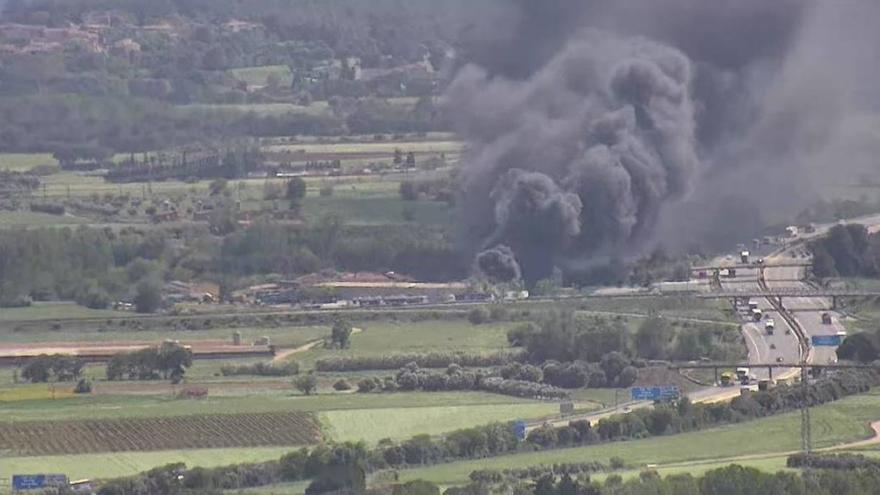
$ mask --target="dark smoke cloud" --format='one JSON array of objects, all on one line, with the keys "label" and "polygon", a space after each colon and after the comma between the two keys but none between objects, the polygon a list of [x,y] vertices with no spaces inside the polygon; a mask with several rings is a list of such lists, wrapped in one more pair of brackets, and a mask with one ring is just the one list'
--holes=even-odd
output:
[{"label": "dark smoke cloud", "polygon": [[687,192],[698,165],[695,148],[693,107],[688,89],[692,70],[686,57],[677,50],[640,38],[621,38],[604,32],[589,30],[578,33],[565,48],[528,79],[514,80],[491,76],[476,66],[464,67],[448,91],[448,106],[462,133],[470,138],[472,147],[462,174],[468,229],[477,245],[507,244],[513,248],[529,283],[549,275],[554,265],[576,262],[586,254],[621,247],[622,243],[650,232],[662,202]]},{"label": "dark smoke cloud", "polygon": [[521,274],[520,267],[511,248],[505,245],[497,245],[478,254],[476,258],[477,269],[486,277],[493,282],[511,282],[521,279]]},{"label": "dark smoke cloud", "polygon": [[[482,44],[477,40],[465,53],[473,64],[462,66],[447,93],[447,104],[458,131],[471,143],[461,175],[463,235],[473,253],[500,242],[511,246],[529,282],[547,275],[554,265],[569,271],[594,264],[596,259],[636,254],[658,242],[676,249],[698,244],[720,247],[752,238],[768,222],[787,221],[816,198],[818,186],[877,171],[876,156],[880,155],[880,35],[874,24],[880,16],[880,3],[870,0],[831,2],[804,0],[709,2],[702,0],[632,0],[617,2],[585,0],[516,1]],[[530,196],[508,174],[529,173],[544,197],[578,196],[580,207],[575,230],[571,223],[543,221],[546,211],[539,206],[506,211],[507,197]]]}]

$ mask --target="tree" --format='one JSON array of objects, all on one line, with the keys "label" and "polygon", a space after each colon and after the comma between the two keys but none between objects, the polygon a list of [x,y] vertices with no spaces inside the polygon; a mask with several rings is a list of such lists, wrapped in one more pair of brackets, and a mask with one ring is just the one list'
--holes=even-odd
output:
[{"label": "tree", "polygon": [[136,288],[136,293],[134,299],[135,310],[140,313],[152,313],[156,311],[160,308],[162,302],[161,287],[157,281],[153,280],[144,280],[139,283]]},{"label": "tree", "polygon": [[644,358],[651,359],[666,359],[666,347],[671,339],[671,330],[667,321],[661,317],[655,317],[647,318],[639,327],[635,336],[637,355]]},{"label": "tree", "polygon": [[79,380],[75,388],[74,389],[74,393],[79,394],[90,394],[92,391],[92,382],[84,378]]},{"label": "tree", "polygon": [[399,189],[399,193],[401,197],[404,201],[415,201],[419,199],[419,194],[418,185],[414,181],[406,180],[400,183]]},{"label": "tree", "polygon": [[475,325],[479,325],[488,322],[491,316],[489,310],[484,307],[478,307],[471,310],[468,315],[468,320],[471,324]]},{"label": "tree", "polygon": [[406,156],[406,164],[407,168],[415,168],[416,166],[416,161],[415,154],[412,152],[408,152]]},{"label": "tree", "polygon": [[228,188],[228,180],[221,178],[219,178],[212,181],[209,185],[209,191],[211,196],[217,196],[223,194]]},{"label": "tree", "polygon": [[617,377],[629,363],[625,356],[619,352],[614,351],[606,354],[601,358],[600,366],[604,372],[607,380],[610,382],[616,379]]},{"label": "tree", "polygon": [[177,383],[181,381],[187,368],[192,365],[192,351],[176,342],[166,341],[161,344],[157,350],[157,363],[165,379],[170,378],[172,382]]},{"label": "tree", "polygon": [[398,485],[394,485],[392,495],[440,495],[439,487],[429,482],[421,480],[414,480]]},{"label": "tree", "polygon": [[871,362],[880,358],[880,343],[877,335],[871,334],[864,332],[860,332],[848,336],[838,348],[836,352],[839,359],[846,360],[853,360],[863,362]]},{"label": "tree", "polygon": [[294,386],[301,392],[306,395],[311,395],[317,388],[317,377],[312,373],[311,373],[297,377],[294,381]]},{"label": "tree", "polygon": [[290,201],[292,209],[298,209],[306,195],[307,186],[305,181],[300,177],[294,177],[286,183],[286,198]]},{"label": "tree", "polygon": [[617,377],[617,386],[621,388],[627,388],[633,385],[638,378],[638,371],[635,367],[631,366],[626,366],[620,373]]},{"label": "tree", "polygon": [[34,383],[40,383],[47,382],[50,377],[51,366],[47,356],[40,356],[27,364],[22,371],[21,376],[24,379]]},{"label": "tree", "polygon": [[347,348],[350,343],[350,336],[353,330],[352,326],[349,322],[339,319],[334,322],[331,332],[331,340],[338,348],[343,349]]}]

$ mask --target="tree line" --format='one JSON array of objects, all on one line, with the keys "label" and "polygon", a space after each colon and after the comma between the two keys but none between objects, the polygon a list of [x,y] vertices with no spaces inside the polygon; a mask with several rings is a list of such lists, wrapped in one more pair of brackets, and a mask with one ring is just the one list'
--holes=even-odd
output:
[{"label": "tree line", "polygon": [[[82,227],[51,229],[7,229],[0,232],[0,306],[25,305],[31,300],[72,300],[91,308],[107,308],[111,302],[126,299],[143,302],[138,309],[148,312],[159,308],[157,296],[166,280],[208,280],[218,282],[223,290],[231,290],[245,277],[274,274],[290,278],[328,268],[344,271],[404,272],[422,280],[447,280],[463,278],[467,273],[467,265],[457,252],[448,234],[432,227],[386,227],[371,229],[345,226],[339,219],[325,219],[300,228],[261,222],[219,237],[198,227],[167,230],[128,228],[117,230]],[[184,249],[172,248],[181,241]]]},{"label": "tree line", "polygon": [[434,371],[420,368],[415,362],[406,364],[396,375],[383,378],[375,377],[364,378],[357,384],[360,393],[379,392],[410,391],[420,390],[428,392],[441,391],[457,391],[478,390],[512,396],[540,399],[558,399],[568,397],[568,392],[553,386],[532,381],[504,378],[498,375],[497,371],[472,370],[463,368],[456,364],[450,364],[445,371]]},{"label": "tree line", "polygon": [[834,225],[826,236],[809,244],[809,248],[813,256],[813,274],[818,277],[869,277],[874,278],[880,275],[880,237],[876,234],[869,234],[867,228],[861,224]]},{"label": "tree line", "polygon": [[190,349],[172,341],[166,341],[159,345],[138,350],[114,355],[106,366],[106,375],[108,380],[148,380],[169,379],[174,383],[178,383],[182,380],[187,368],[192,365],[192,353]]}]

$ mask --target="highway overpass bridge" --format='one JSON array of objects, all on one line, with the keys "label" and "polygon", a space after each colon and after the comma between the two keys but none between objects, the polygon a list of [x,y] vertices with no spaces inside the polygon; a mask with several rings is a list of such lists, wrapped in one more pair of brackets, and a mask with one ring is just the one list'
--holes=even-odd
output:
[{"label": "highway overpass bridge", "polygon": [[752,298],[774,298],[781,304],[783,299],[792,297],[803,298],[830,298],[832,302],[832,309],[837,307],[838,299],[845,297],[860,298],[880,296],[880,290],[854,289],[819,289],[795,287],[784,287],[780,288],[730,290],[719,290],[708,292],[692,292],[695,297],[703,299],[732,299],[736,301],[746,301]]},{"label": "highway overpass bridge", "polygon": [[691,267],[691,272],[701,272],[699,271],[712,272],[718,270],[731,269],[740,270],[751,269],[776,268],[812,267],[812,261],[792,261],[786,261],[769,264],[755,263],[745,263],[725,264],[698,266]]}]

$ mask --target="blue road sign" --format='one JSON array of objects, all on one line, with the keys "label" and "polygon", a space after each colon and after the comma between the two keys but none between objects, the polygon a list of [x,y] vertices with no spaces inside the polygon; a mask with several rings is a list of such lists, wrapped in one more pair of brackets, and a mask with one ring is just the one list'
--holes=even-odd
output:
[{"label": "blue road sign", "polygon": [[676,399],[680,397],[680,389],[676,386],[659,386],[655,387],[635,387],[631,389],[632,400],[661,400]]},{"label": "blue road sign", "polygon": [[526,421],[518,420],[513,423],[514,432],[518,440],[525,440],[526,436]]},{"label": "blue road sign", "polygon": [[838,335],[813,335],[811,338],[811,342],[813,346],[837,346],[841,345],[842,341],[842,336]]},{"label": "blue road sign", "polygon": [[30,475],[12,475],[12,486],[15,491],[35,490],[50,487],[55,487],[66,486],[69,484],[67,476],[62,474],[34,474]]}]

